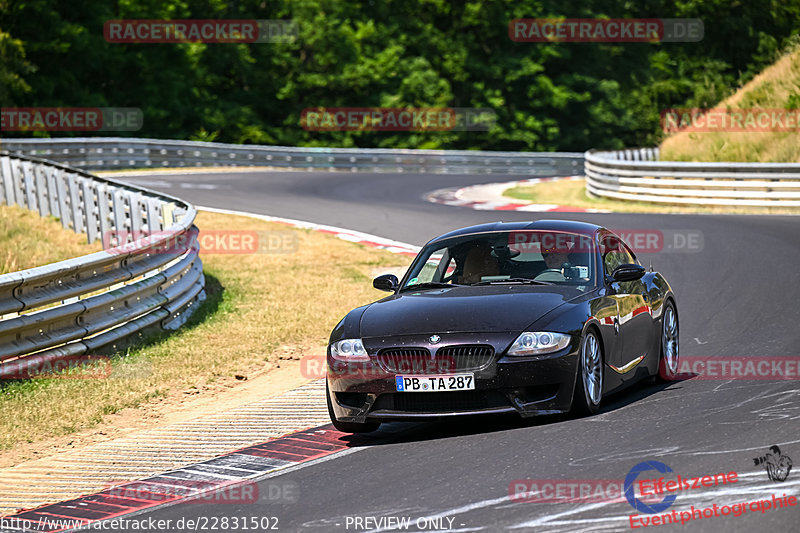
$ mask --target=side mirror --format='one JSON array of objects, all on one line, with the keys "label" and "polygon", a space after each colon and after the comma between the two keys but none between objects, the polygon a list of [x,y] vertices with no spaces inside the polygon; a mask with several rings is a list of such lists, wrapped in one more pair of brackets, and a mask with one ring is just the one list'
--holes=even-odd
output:
[{"label": "side mirror", "polygon": [[640,279],[644,275],[646,271],[644,267],[636,264],[622,264],[615,268],[612,273],[612,277],[615,281],[622,282],[632,281]]},{"label": "side mirror", "polygon": [[373,287],[380,290],[390,292],[396,291],[399,285],[399,281],[396,275],[392,274],[385,274],[375,278],[373,281]]}]

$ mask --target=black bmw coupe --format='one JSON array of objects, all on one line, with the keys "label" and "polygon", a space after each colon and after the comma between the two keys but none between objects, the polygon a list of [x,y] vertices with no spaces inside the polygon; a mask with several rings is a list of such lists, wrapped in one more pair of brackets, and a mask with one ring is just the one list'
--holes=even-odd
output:
[{"label": "black bmw coupe", "polygon": [[350,311],[332,331],[327,353],[327,392],[329,412],[335,428],[345,432],[374,431],[382,421],[511,412],[526,416],[574,411],[585,414],[595,414],[605,396],[650,375],[670,380],[677,373],[679,341],[677,305],[671,287],[660,273],[647,271],[620,237],[601,226],[571,221],[542,220],[534,222],[493,223],[463,228],[435,238],[422,248],[401,281],[391,274],[376,277],[373,287],[393,293],[385,298]]}]

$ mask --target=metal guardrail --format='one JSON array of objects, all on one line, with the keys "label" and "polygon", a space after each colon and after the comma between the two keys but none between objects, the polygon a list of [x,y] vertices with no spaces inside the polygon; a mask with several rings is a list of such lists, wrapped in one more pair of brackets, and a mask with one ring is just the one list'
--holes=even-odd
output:
[{"label": "metal guardrail", "polygon": [[587,191],[593,195],[625,200],[634,200],[659,203],[694,205],[800,207],[800,164],[768,163],[740,163],[728,162],[710,163],[658,161],[659,149],[636,149],[609,152],[593,151],[586,152],[584,169]]},{"label": "metal guardrail", "polygon": [[21,139],[7,138],[2,141],[2,149],[22,154],[44,158],[88,170],[107,170],[133,168],[170,168],[214,166],[263,166],[309,170],[371,172],[467,174],[490,174],[532,176],[559,174],[573,175],[582,173],[584,153],[458,151],[446,150],[316,148],[225,144],[204,142],[125,138],[89,138]]},{"label": "metal guardrail", "polygon": [[0,203],[24,207],[45,216],[52,215],[60,218],[63,227],[88,236],[89,243],[102,238],[107,249],[81,257],[0,276],[0,377],[15,377],[28,365],[49,362],[70,356],[92,353],[152,327],[175,329],[184,323],[195,303],[205,298],[202,265],[196,242],[195,207],[174,197],[102,178],[48,161],[0,152]]},{"label": "metal guardrail", "polygon": [[316,171],[327,171],[513,175],[518,176],[573,175],[584,173],[587,177],[587,190],[590,194],[620,199],[672,204],[791,207],[800,206],[800,165],[771,163],[703,163],[658,161],[658,148],[611,151],[591,151],[584,153],[453,151],[397,149],[361,149],[266,146],[128,138],[15,139],[3,140],[2,148],[25,155],[43,157],[88,170],[106,170],[136,168],[175,168],[221,166],[259,166]]}]

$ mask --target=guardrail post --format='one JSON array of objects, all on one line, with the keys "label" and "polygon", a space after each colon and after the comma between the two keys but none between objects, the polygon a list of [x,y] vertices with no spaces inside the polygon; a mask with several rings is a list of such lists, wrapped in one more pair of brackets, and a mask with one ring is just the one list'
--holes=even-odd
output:
[{"label": "guardrail post", "polygon": [[37,166],[33,168],[35,184],[39,214],[42,218],[49,214],[49,209],[48,200],[46,197],[46,176],[45,174],[46,170],[41,167]]},{"label": "guardrail post", "polygon": [[83,223],[80,206],[79,195],[79,189],[76,176],[71,174],[67,174],[67,183],[70,202],[71,217],[73,224],[73,231],[77,233],[82,232],[83,227]]},{"label": "guardrail post", "polygon": [[114,188],[111,190],[112,204],[112,212],[114,229],[118,235],[125,235],[123,241],[126,242],[128,237],[127,233],[122,233],[126,230],[125,217],[125,208],[122,193],[118,188]]},{"label": "guardrail post", "polygon": [[146,201],[147,217],[147,223],[148,233],[152,234],[163,229],[160,221],[159,204],[155,199],[148,198]]},{"label": "guardrail post", "polygon": [[68,202],[67,189],[65,183],[65,179],[64,172],[60,170],[56,170],[55,175],[56,185],[58,193],[58,200],[59,208],[58,215],[64,229],[69,229],[70,225],[70,213],[68,207]]},{"label": "guardrail post", "polygon": [[24,183],[25,196],[27,208],[32,211],[36,211],[36,200],[33,182],[33,171],[31,163],[25,160],[22,164],[22,172]]},{"label": "guardrail post", "polygon": [[140,238],[143,225],[142,206],[142,196],[136,193],[129,193],[127,195],[130,205],[130,220],[131,230],[135,238],[136,239]]},{"label": "guardrail post", "polygon": [[104,184],[98,184],[96,191],[99,210],[99,227],[100,235],[104,248],[107,248],[111,246],[111,218],[109,204],[110,199],[109,196],[108,186]]},{"label": "guardrail post", "polygon": [[2,180],[3,200],[6,205],[15,205],[16,202],[14,194],[14,181],[12,171],[12,162],[10,157],[6,156],[2,156],[0,159],[0,175],[2,175]]},{"label": "guardrail post", "polygon": [[16,202],[21,207],[25,207],[25,198],[23,191],[24,173],[22,169],[22,161],[18,160],[11,162],[11,174]]},{"label": "guardrail post", "polygon": [[97,239],[98,225],[97,215],[98,211],[96,208],[94,190],[96,189],[96,185],[85,179],[82,184],[82,192],[84,204],[84,209],[86,225],[87,240],[90,245],[92,243]]},{"label": "guardrail post", "polygon": [[47,198],[48,198],[50,214],[54,216],[59,216],[58,193],[56,182],[56,174],[58,170],[54,168],[46,168],[45,173],[47,184]]},{"label": "guardrail post", "polygon": [[174,215],[175,203],[163,203],[162,206],[162,225],[163,229],[167,229],[171,227],[174,223]]}]

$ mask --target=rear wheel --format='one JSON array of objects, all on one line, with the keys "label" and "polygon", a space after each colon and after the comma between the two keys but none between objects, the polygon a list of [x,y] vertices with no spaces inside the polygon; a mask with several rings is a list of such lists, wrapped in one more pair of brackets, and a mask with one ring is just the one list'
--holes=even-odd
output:
[{"label": "rear wheel", "polygon": [[673,303],[668,301],[665,305],[662,323],[661,334],[661,351],[659,363],[659,376],[664,381],[669,381],[674,380],[678,372],[679,354],[679,329],[678,318]]},{"label": "rear wheel", "polygon": [[579,355],[579,364],[577,380],[573,401],[573,411],[578,414],[593,414],[597,412],[602,400],[603,378],[603,357],[601,344],[599,338],[594,330],[589,330],[582,339]]},{"label": "rear wheel", "polygon": [[347,433],[366,433],[374,431],[380,426],[380,422],[367,422],[363,423],[347,422],[342,422],[337,420],[333,410],[330,392],[326,381],[326,393],[327,405],[329,416],[334,427],[339,431]]}]

